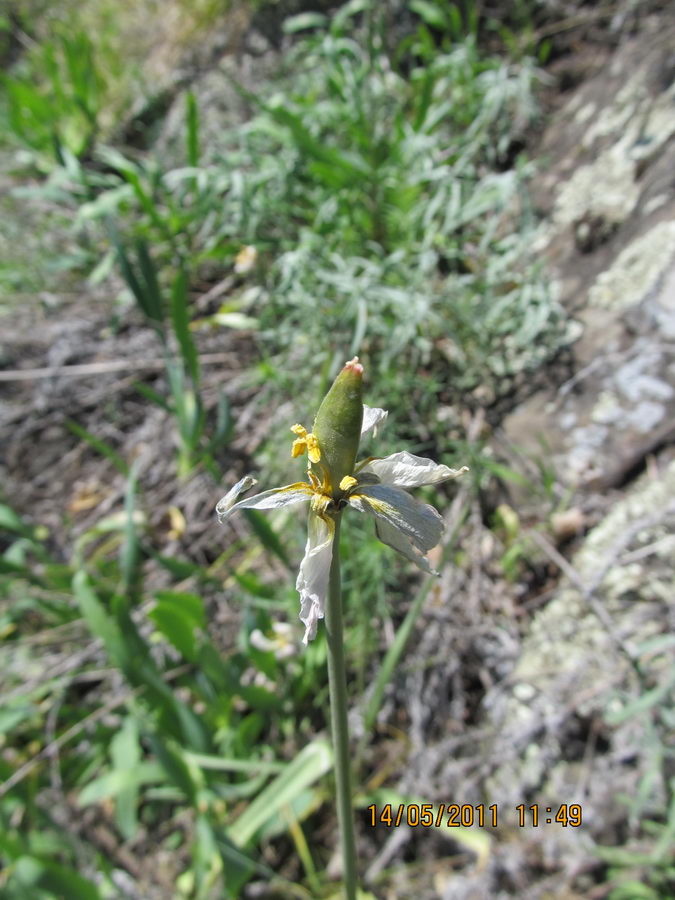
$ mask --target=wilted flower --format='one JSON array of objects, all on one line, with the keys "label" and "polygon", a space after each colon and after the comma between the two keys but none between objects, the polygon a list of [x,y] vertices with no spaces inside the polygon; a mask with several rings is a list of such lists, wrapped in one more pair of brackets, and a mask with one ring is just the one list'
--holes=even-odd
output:
[{"label": "wilted flower", "polygon": [[237,502],[238,496],[258,482],[250,476],[245,476],[218,503],[216,510],[221,523],[235,510],[243,508],[270,509],[310,501],[308,538],[296,585],[301,597],[300,617],[306,628],[303,640],[305,644],[315,637],[318,619],[323,618],[328,590],[336,518],[348,505],[374,518],[377,537],[427,573],[434,574],[425,556],[440,540],[445,524],[435,508],[414,499],[405,489],[439,483],[461,475],[468,467],[456,470],[403,451],[384,458],[369,458],[356,463],[359,439],[387,418],[387,411],[364,406],[361,401],[363,367],[355,357],[344,366],[320,407],[311,433],[299,424],[290,429],[297,436],[292,447],[292,457],[308,452],[308,480],[269,490]]},{"label": "wilted flower", "polygon": [[268,637],[259,629],[255,629],[251,632],[249,640],[252,646],[257,649],[266,652],[272,652],[278,660],[282,660],[287,659],[295,655],[297,650],[296,644],[292,641],[292,628],[288,623],[281,622],[272,624],[272,637]]},{"label": "wilted flower", "polygon": [[254,246],[248,245],[242,248],[237,254],[235,258],[234,269],[235,273],[243,275],[251,271],[255,265],[258,257],[258,251]]}]

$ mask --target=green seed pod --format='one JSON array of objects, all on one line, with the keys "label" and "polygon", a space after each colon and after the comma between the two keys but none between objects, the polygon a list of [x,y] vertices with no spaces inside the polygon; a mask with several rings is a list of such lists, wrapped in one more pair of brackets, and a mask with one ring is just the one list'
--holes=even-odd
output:
[{"label": "green seed pod", "polygon": [[341,479],[353,475],[360,439],[363,416],[362,389],[363,368],[356,358],[346,363],[323,400],[317,413],[312,431],[318,441],[321,457],[319,464],[313,467],[319,476],[323,467],[329,479],[333,496],[338,496]]}]

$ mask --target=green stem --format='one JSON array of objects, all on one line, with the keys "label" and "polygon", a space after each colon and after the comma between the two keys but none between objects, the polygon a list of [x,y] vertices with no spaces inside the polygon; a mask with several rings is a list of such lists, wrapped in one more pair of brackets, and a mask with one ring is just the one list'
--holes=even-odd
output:
[{"label": "green stem", "polygon": [[342,853],[345,900],[357,900],[356,853],[351,785],[351,762],[348,730],[346,676],[344,656],[343,627],[339,551],[340,515],[335,518],[335,529],[327,605],[325,619],[327,637],[332,736],[334,752],[337,808]]}]

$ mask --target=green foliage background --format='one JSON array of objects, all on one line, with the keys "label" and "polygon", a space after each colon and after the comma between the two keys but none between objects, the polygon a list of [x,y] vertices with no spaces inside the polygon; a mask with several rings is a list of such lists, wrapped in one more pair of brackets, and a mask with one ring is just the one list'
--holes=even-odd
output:
[{"label": "green foliage background", "polygon": [[[358,1],[332,12],[299,14],[284,25],[292,40],[278,77],[255,93],[232,78],[232,87],[250,107],[250,118],[206,145],[197,90],[184,90],[181,146],[176,157],[125,147],[114,138],[140,72],[124,65],[124,32],[112,8],[103,8],[97,28],[76,23],[67,5],[41,25],[2,79],[2,152],[24,181],[4,203],[9,216],[19,215],[22,199],[47,202],[59,240],[40,249],[56,278],[87,277],[90,285],[110,284],[118,294],[111,322],[135,309],[165,362],[165,392],[140,383],[142,397],[174,420],[177,483],[207,477],[217,500],[238,426],[224,391],[206,392],[197,327],[253,333],[257,356],[247,374],[262,410],[301,396],[303,408],[313,412],[341,361],[359,352],[369,375],[368,401],[391,410],[390,427],[372,451],[382,455],[402,447],[473,468],[468,490],[480,493],[493,476],[519,477],[493,463],[481,442],[463,440],[459,409],[497,404],[569,343],[568,324],[529,248],[536,223],[526,193],[533,167],[519,148],[538,116],[536,89],[547,46],[527,46],[528,10],[519,8],[518,32],[500,28],[510,52],[492,56],[482,49],[478,11],[440,2],[410,2],[401,34],[391,26],[399,7]],[[330,751],[324,738],[327,698],[323,639],[299,655],[278,622],[297,620],[294,569],[305,537],[297,517],[248,515],[248,530],[211,561],[165,553],[147,521],[152,498],[135,466],[100,437],[74,421],[69,428],[126,478],[125,506],[86,530],[64,558],[41,525],[39,510],[20,517],[7,496],[0,508],[0,629],[4,637],[0,772],[0,894],[9,899],[125,897],[118,872],[85,828],[64,827],[63,811],[49,802],[55,790],[65,793],[74,820],[100,807],[119,842],[144,842],[180,859],[176,898],[236,897],[250,878],[263,879],[282,897],[333,897],[326,846],[311,844],[312,828],[328,810]],[[343,539],[353,699],[364,715],[367,744],[389,681],[427,593],[363,526],[351,524]],[[254,247],[258,258],[208,314],[198,309],[193,288],[207,271],[228,278],[244,246]],[[290,480],[283,435],[271,434],[255,461],[272,485]],[[35,273],[9,253],[5,238],[0,281],[10,292],[36,290]],[[196,35],[231,9],[228,4],[178,5]],[[209,618],[223,597],[239,613],[223,647],[210,634]],[[36,10],[18,4],[0,23],[5,36]],[[382,662],[376,624],[399,633]],[[259,849],[272,842],[283,865],[274,872]],[[374,789],[358,794],[362,807],[383,797]],[[504,565],[517,574],[522,547]],[[445,561],[453,558],[456,533],[445,547]]]}]

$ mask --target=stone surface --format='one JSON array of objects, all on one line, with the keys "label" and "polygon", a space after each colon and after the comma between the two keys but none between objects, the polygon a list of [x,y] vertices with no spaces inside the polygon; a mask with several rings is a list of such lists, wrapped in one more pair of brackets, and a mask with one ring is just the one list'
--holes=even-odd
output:
[{"label": "stone surface", "polygon": [[618,487],[667,436],[675,418],[675,194],[675,78],[670,64],[675,33],[675,15],[651,20],[644,32],[619,47],[607,65],[574,92],[564,108],[554,117],[541,143],[547,163],[535,189],[545,216],[536,244],[552,270],[560,302],[575,315],[582,332],[575,346],[576,372],[568,384],[541,392],[517,408],[504,422],[505,436],[523,449],[539,452],[542,438],[553,449],[550,461],[559,479],[573,489]]},{"label": "stone surface", "polygon": [[[593,526],[584,538],[574,534],[576,550],[568,563],[549,555],[548,562],[564,571],[553,595],[528,623],[512,671],[484,694],[478,727],[488,732],[479,755],[487,761],[482,783],[484,796],[504,810],[505,826],[485,868],[449,882],[443,897],[493,896],[510,880],[515,895],[534,898],[560,896],[557,886],[574,884],[586,897],[580,872],[598,870],[597,844],[622,846],[641,835],[640,818],[666,816],[668,774],[660,759],[662,734],[652,723],[672,709],[675,608],[675,341],[675,82],[672,49],[675,44],[675,8],[610,53],[605,65],[572,92],[565,106],[554,115],[542,140],[543,160],[535,189],[542,219],[537,246],[555,280],[556,295],[580,325],[573,374],[564,384],[542,390],[520,405],[504,420],[505,443],[543,461],[586,527]],[[523,803],[556,810],[560,804],[581,803],[584,823],[581,829],[544,824],[517,834],[513,809]],[[518,885],[518,874],[537,860],[543,874],[541,882]],[[520,510],[518,488],[508,486],[515,508]]]},{"label": "stone surface", "polygon": [[643,788],[653,808],[666,796],[655,742],[648,740],[649,706],[633,706],[647,689],[666,692],[672,684],[673,629],[675,622],[673,561],[675,548],[675,461],[658,478],[642,477],[593,530],[571,561],[575,577],[563,579],[554,598],[533,619],[513,673],[484,696],[482,724],[493,732],[485,747],[485,758],[500,761],[485,781],[486,796],[506,812],[525,802],[556,809],[562,804],[582,804],[584,829],[549,827],[544,843],[560,857],[560,865],[579,863],[580,855],[593,859],[592,837],[606,844],[608,835],[626,823],[627,811],[616,799],[621,792],[635,799]]}]

